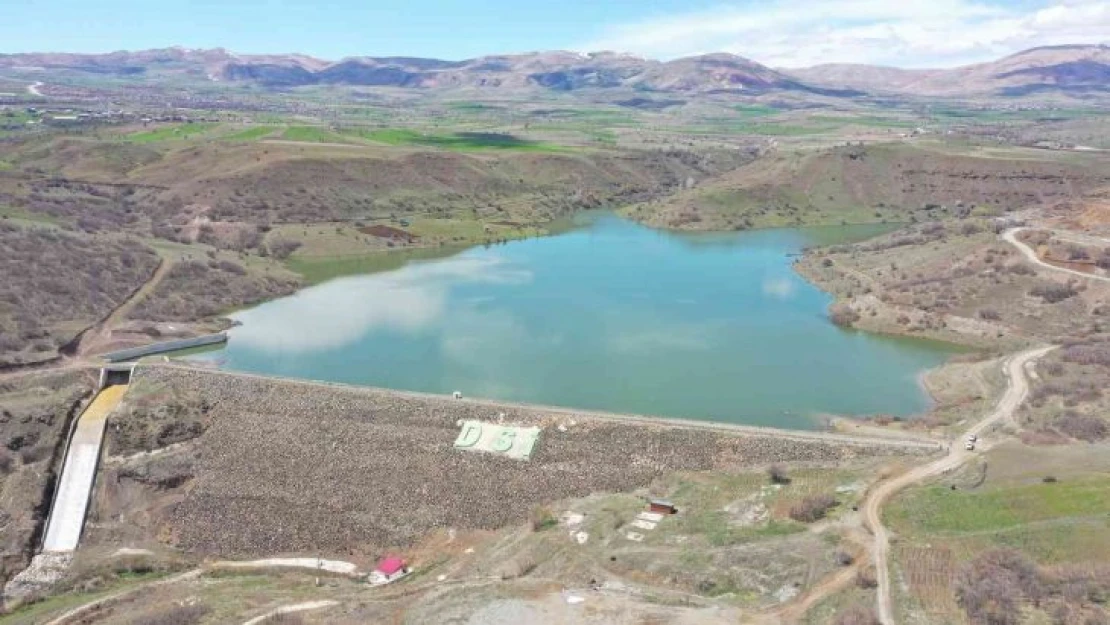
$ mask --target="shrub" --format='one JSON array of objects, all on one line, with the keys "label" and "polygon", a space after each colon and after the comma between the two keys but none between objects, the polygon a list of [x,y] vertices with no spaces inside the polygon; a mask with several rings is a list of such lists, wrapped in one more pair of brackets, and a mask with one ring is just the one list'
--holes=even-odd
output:
[{"label": "shrub", "polygon": [[971,622],[995,625],[1015,625],[1021,620],[1020,604],[1025,599],[1037,601],[1045,594],[1044,583],[1034,563],[1021,553],[1012,549],[997,549],[982,553],[960,570],[957,576],[956,593],[958,602],[965,611]]},{"label": "shrub", "polygon": [[837,501],[833,496],[826,494],[819,494],[805,497],[805,498],[791,507],[789,511],[790,518],[800,522],[811,523],[824,518],[828,511],[837,505]]},{"label": "shrub", "polygon": [[1095,442],[1106,438],[1108,431],[1107,422],[1097,417],[1080,414],[1069,410],[1056,418],[1053,423],[1053,427],[1069,437],[1090,442]]},{"label": "shrub", "polygon": [[978,315],[981,319],[995,321],[1002,319],[1000,313],[996,310],[987,308],[989,309],[982,309],[978,311]]},{"label": "shrub", "polygon": [[792,481],[788,476],[786,470],[782,465],[774,464],[769,467],[767,471],[770,481],[774,484],[784,485],[788,484]]},{"label": "shrub", "polygon": [[1029,294],[1036,297],[1040,297],[1047,303],[1056,303],[1065,300],[1078,294],[1078,293],[1071,284],[1043,284],[1034,287],[1030,290]]},{"label": "shrub", "polygon": [[1068,260],[1090,260],[1090,253],[1083,247],[1076,245],[1070,245],[1067,249]]},{"label": "shrub", "polygon": [[855,581],[857,586],[864,589],[871,589],[876,588],[878,584],[874,568],[870,566],[866,566],[860,568],[857,572]]},{"label": "shrub", "polygon": [[217,266],[220,270],[240,276],[245,276],[247,273],[246,269],[240,265],[231,261],[225,260],[220,260],[217,264]]},{"label": "shrub", "polygon": [[861,605],[854,605],[837,614],[833,621],[833,625],[882,625],[873,610]]},{"label": "shrub", "polygon": [[844,327],[850,327],[860,319],[860,315],[849,306],[845,304],[835,304],[830,308],[829,317],[834,324]]},{"label": "shrub", "polygon": [[301,246],[301,242],[288,239],[278,238],[269,243],[268,247],[270,255],[278,259],[283,260],[287,258]]},{"label": "shrub", "polygon": [[1035,270],[1027,264],[1020,262],[1006,266],[1006,270],[1011,273],[1017,275],[1035,275]]},{"label": "shrub", "polygon": [[270,616],[263,620],[259,625],[304,625],[305,621],[301,615],[293,613],[279,613]]},{"label": "shrub", "polygon": [[555,526],[558,522],[550,510],[545,507],[539,507],[533,510],[531,517],[532,527],[533,531],[542,531]]},{"label": "shrub", "polygon": [[1061,356],[1064,361],[1071,362],[1083,365],[1098,365],[1110,367],[1110,343],[1092,343],[1090,344],[1081,344],[1068,346],[1062,352]]}]

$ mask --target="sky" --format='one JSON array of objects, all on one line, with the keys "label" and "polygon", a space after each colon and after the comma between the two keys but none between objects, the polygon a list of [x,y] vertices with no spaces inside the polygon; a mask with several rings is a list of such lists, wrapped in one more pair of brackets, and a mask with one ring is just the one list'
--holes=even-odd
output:
[{"label": "sky", "polygon": [[558,49],[580,51],[613,50],[650,58],[667,59],[709,52],[731,52],[772,66],[797,67],[833,62],[850,62],[912,67],[946,67],[993,59],[1035,46],[1080,43],[1110,44],[1110,0],[479,0],[409,0],[388,3],[371,0],[0,0],[0,53],[39,51],[100,52],[181,46],[196,48],[223,47],[239,53],[303,53],[332,60],[350,56],[420,56],[454,60],[484,55]]}]

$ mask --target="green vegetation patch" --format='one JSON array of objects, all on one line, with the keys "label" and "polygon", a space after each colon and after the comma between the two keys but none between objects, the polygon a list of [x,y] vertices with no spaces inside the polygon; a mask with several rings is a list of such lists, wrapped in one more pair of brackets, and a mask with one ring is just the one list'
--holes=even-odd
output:
[{"label": "green vegetation patch", "polygon": [[464,112],[475,112],[498,111],[503,110],[502,107],[477,102],[463,101],[452,101],[445,104],[447,108],[457,111]]},{"label": "green vegetation patch", "polygon": [[921,489],[899,498],[889,509],[888,516],[895,524],[921,533],[967,533],[993,531],[1016,527],[1024,524],[1068,517],[1087,517],[1110,514],[1110,478],[1095,477],[1054,483],[1039,483],[978,491],[954,490],[938,485]]},{"label": "green vegetation patch", "polygon": [[774,107],[760,104],[741,104],[733,107],[733,110],[737,112],[741,118],[754,118],[772,115],[779,113],[780,111]]},{"label": "green vegetation patch", "polygon": [[369,140],[390,145],[406,145],[430,147],[459,151],[503,150],[537,152],[559,152],[569,148],[545,142],[526,139],[505,133],[471,132],[439,133],[427,133],[409,129],[383,129],[368,131],[357,131],[358,136]]},{"label": "green vegetation patch", "polygon": [[246,129],[227,135],[221,137],[221,140],[228,141],[237,141],[248,142],[255,141],[275,133],[278,128],[273,126],[259,126]]},{"label": "green vegetation patch", "polygon": [[142,144],[178,140],[183,140],[197,137],[210,131],[218,125],[210,123],[186,123],[157,128],[150,130],[133,133],[123,136],[124,140],[133,143]]},{"label": "green vegetation patch", "polygon": [[309,142],[318,143],[341,143],[348,142],[344,136],[327,128],[316,126],[290,126],[281,134],[281,139],[289,141]]},{"label": "green vegetation patch", "polygon": [[841,126],[847,126],[852,125],[870,127],[908,129],[917,127],[922,124],[911,120],[869,115],[834,116],[824,115],[814,115],[806,117],[807,121],[815,122],[823,125],[830,124]]},{"label": "green vegetation patch", "polygon": [[346,256],[326,258],[316,257],[299,257],[295,255],[286,260],[285,264],[288,269],[301,275],[306,283],[315,284],[343,276],[372,273],[397,269],[412,261],[444,258],[455,254],[463,250],[465,246],[414,248],[397,251],[384,251],[354,256]]}]

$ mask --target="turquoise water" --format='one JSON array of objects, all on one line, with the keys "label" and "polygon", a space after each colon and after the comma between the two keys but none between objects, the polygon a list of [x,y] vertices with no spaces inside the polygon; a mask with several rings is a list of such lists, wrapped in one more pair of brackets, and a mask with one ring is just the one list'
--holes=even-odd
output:
[{"label": "turquoise water", "polygon": [[797,276],[788,255],[808,245],[874,235],[875,227],[789,229],[706,235],[678,235],[651,230],[609,215],[561,235],[469,250],[448,258],[412,263],[393,271],[336,279],[232,315],[243,324],[232,330],[226,348],[200,357],[221,359],[227,369],[447,394],[458,389],[468,396],[583,408],[795,428],[815,428],[818,413],[909,415],[927,408],[929,401],[916,380],[922,370],[942,363],[952,352],[942,345],[843,331],[826,321],[829,297]]}]

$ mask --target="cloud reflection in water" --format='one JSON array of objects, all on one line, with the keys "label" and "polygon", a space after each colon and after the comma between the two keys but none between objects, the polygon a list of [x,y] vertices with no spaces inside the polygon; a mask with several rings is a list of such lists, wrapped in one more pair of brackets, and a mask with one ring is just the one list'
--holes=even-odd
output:
[{"label": "cloud reflection in water", "polygon": [[336,279],[231,316],[244,325],[231,330],[232,341],[262,351],[287,354],[319,352],[347,345],[376,330],[388,330],[416,334],[439,324],[446,312],[449,292],[453,287],[466,284],[525,284],[533,279],[531,271],[512,266],[502,258],[494,256],[476,256],[464,254],[450,259],[408,265],[398,270],[380,274]]}]

